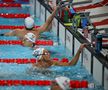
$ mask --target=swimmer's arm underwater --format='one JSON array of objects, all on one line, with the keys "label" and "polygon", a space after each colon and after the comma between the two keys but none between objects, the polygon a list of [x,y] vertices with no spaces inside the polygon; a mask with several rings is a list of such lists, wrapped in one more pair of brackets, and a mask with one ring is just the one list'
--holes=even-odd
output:
[{"label": "swimmer's arm underwater", "polygon": [[11,31],[3,34],[0,34],[0,36],[16,36],[16,34],[17,30],[20,30],[18,29],[15,29]]},{"label": "swimmer's arm underwater", "polygon": [[80,55],[81,52],[86,45],[87,44],[81,44],[81,45],[73,59],[68,63],[61,62],[55,61],[53,61],[53,64],[57,66],[72,66],[76,65],[79,59]]},{"label": "swimmer's arm underwater", "polygon": [[57,6],[50,16],[48,18],[45,23],[46,24],[44,24],[40,27],[38,29],[40,33],[48,30],[49,28],[50,26],[51,28],[51,24],[53,19],[56,14],[57,10],[58,10],[59,6]]},{"label": "swimmer's arm underwater", "polygon": [[15,36],[14,31],[6,33],[3,34],[0,34],[0,36]]},{"label": "swimmer's arm underwater", "polygon": [[0,34],[0,36],[5,36],[5,34]]},{"label": "swimmer's arm underwater", "polygon": [[13,31],[11,32],[5,33],[4,36],[15,36],[15,31]]}]

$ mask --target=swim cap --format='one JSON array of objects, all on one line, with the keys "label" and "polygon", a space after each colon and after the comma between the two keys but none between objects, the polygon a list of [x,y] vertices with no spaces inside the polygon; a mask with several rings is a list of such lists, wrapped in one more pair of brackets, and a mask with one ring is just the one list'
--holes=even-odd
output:
[{"label": "swim cap", "polygon": [[43,52],[45,49],[43,48],[38,48],[34,50],[33,53],[34,56],[38,58],[36,59],[41,59]]},{"label": "swim cap", "polygon": [[30,41],[34,43],[35,43],[36,39],[36,36],[32,33],[27,33],[24,37],[28,39]]},{"label": "swim cap", "polygon": [[56,81],[59,86],[64,90],[70,90],[69,83],[70,85],[70,79],[66,77],[62,76],[55,78]]},{"label": "swim cap", "polygon": [[29,17],[28,17],[26,18],[25,19],[25,24],[26,28],[30,29],[34,27],[34,22],[33,18]]}]

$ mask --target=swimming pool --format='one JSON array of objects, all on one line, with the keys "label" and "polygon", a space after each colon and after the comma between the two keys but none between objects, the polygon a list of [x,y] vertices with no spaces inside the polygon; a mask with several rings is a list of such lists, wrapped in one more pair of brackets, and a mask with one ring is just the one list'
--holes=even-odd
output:
[{"label": "swimming pool", "polygon": [[[70,78],[72,80],[86,80],[90,82],[95,82],[96,86],[97,87],[93,90],[103,90],[103,89],[93,78],[86,70],[81,64],[81,62],[77,62],[79,63],[75,66],[65,67],[53,66],[47,69],[52,71],[46,74],[44,72],[44,74],[42,73],[31,71],[31,73],[29,73],[30,67],[31,69],[31,64],[12,64],[0,63],[0,79],[3,80],[7,80],[9,79],[14,80],[18,79],[16,80],[55,80],[53,79],[57,76],[66,76]],[[32,55],[33,50],[31,48],[25,47],[18,45],[0,45],[0,58],[35,58]],[[58,43],[60,44],[53,46],[41,46],[39,47],[44,47],[50,51],[51,53],[52,58],[56,57],[57,58],[61,59],[65,57],[71,60],[72,56],[70,55],[70,51],[63,46],[61,42]],[[0,86],[0,90],[17,90],[21,89],[22,90],[48,90],[49,87],[48,86],[42,87],[36,86],[30,87],[32,86],[10,86],[12,87],[4,86]],[[0,18],[0,25],[24,25],[23,20],[24,19],[10,19]],[[51,32],[46,32],[41,35],[45,37],[44,38],[42,37],[39,39],[50,39],[57,43],[57,39],[59,39]],[[0,36],[0,40],[18,40],[18,38],[16,37],[10,37]],[[37,25],[41,25],[42,23],[43,22],[38,22],[41,20],[37,19],[36,18],[35,22]],[[20,11],[21,10],[16,11],[17,8],[15,9],[10,8],[12,9],[12,12],[15,12],[19,13]],[[8,32],[10,30],[0,30],[0,33]],[[3,13],[4,11],[5,10],[5,12],[8,12],[8,10],[6,9],[3,9],[3,12],[1,8],[0,13]],[[26,14],[28,11],[29,13],[29,9],[23,8]],[[87,89],[85,90],[90,90],[88,89]]]}]

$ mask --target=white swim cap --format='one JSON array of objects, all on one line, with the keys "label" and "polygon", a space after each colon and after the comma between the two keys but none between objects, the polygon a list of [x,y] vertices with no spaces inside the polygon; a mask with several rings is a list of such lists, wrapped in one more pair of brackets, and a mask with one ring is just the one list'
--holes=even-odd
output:
[{"label": "white swim cap", "polygon": [[36,39],[36,36],[32,33],[27,33],[24,37],[28,39],[30,41],[34,43],[35,43]]},{"label": "white swim cap", "polygon": [[34,22],[33,18],[29,17],[28,17],[26,18],[25,19],[25,24],[26,28],[30,29],[34,27]]},{"label": "white swim cap", "polygon": [[60,87],[64,90],[70,90],[70,86],[69,88],[70,84],[69,86],[70,82],[70,79],[66,77],[62,76],[55,78],[55,80]]},{"label": "white swim cap", "polygon": [[43,48],[38,48],[34,50],[33,53],[34,56],[38,58],[36,59],[41,59],[43,52],[45,49]]}]

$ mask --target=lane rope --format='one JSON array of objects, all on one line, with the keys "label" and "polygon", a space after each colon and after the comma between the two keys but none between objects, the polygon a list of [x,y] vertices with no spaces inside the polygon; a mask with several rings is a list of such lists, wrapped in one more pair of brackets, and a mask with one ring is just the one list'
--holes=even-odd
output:
[{"label": "lane rope", "polygon": [[[0,29],[2,30],[7,29],[22,29],[26,27],[24,26],[19,26],[7,25],[0,25]],[[35,26],[35,28],[41,27],[39,26]]]},{"label": "lane rope", "polygon": [[21,4],[19,3],[0,3],[0,8],[7,7],[21,7]]},{"label": "lane rope", "polygon": [[[0,45],[23,45],[22,41],[20,40],[0,40]],[[44,45],[53,46],[53,41],[51,40],[36,40],[35,44],[38,45],[43,45],[46,46]]]},{"label": "lane rope", "polygon": [[[23,64],[28,64],[33,63],[31,64],[38,62],[36,61],[39,61],[34,58],[29,58],[31,59],[25,58],[14,58],[10,59],[6,58],[2,59],[1,57],[0,62],[1,63],[10,63]],[[63,62],[69,62],[68,58],[63,58],[60,60],[57,58],[53,58],[52,60]]]},{"label": "lane rope", "polygon": [[[49,80],[0,80],[0,86],[19,86],[17,85],[28,86],[28,85],[31,86],[47,86],[51,85],[51,82],[53,81]],[[71,88],[88,88],[88,81],[84,80],[81,81],[77,80],[71,80],[70,83],[69,83]]]},{"label": "lane rope", "polygon": [[30,16],[30,14],[18,13],[20,14],[16,13],[0,13],[0,17],[7,18],[25,18]]}]

